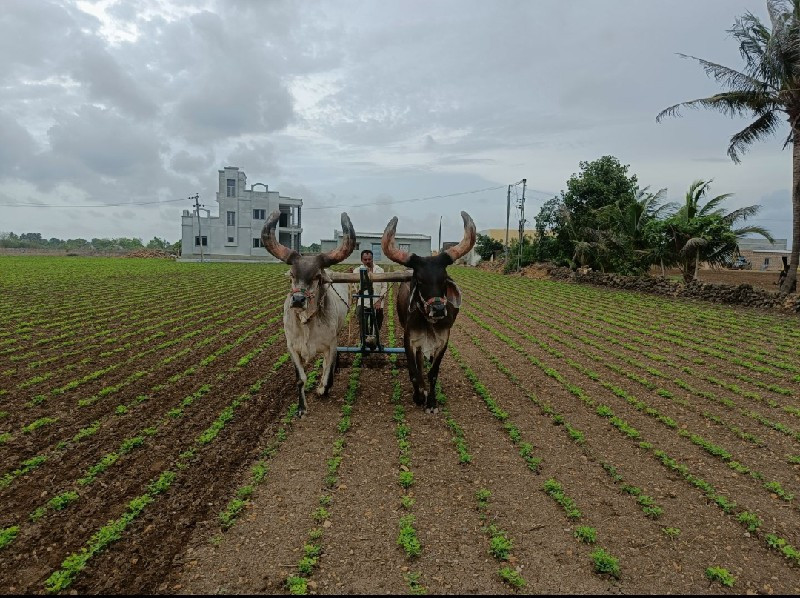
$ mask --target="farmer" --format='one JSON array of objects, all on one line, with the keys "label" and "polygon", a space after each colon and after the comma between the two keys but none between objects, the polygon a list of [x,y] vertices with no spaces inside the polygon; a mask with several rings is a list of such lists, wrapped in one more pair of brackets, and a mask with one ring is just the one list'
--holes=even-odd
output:
[{"label": "farmer", "polygon": [[[384,313],[384,306],[387,290],[387,286],[385,282],[373,282],[373,294],[379,296],[374,301],[373,306],[375,310],[377,327],[380,330],[383,321]],[[372,273],[382,273],[385,271],[379,266],[374,264],[373,257],[373,251],[366,249],[361,252],[361,263]],[[357,315],[360,321],[360,306],[357,306]],[[353,270],[354,273],[358,273],[361,267],[358,267]]]}]

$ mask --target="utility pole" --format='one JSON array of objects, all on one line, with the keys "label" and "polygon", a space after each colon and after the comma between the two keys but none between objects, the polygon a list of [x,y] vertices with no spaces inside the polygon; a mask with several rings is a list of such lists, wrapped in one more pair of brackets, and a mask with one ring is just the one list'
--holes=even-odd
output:
[{"label": "utility pole", "polygon": [[195,204],[195,209],[198,221],[198,243],[200,248],[201,262],[202,263],[204,262],[203,243],[201,227],[200,208],[205,206],[203,204],[199,204],[199,194],[194,195],[196,196],[191,196],[187,199],[194,200]]},{"label": "utility pole", "polygon": [[523,242],[524,229],[526,221],[524,215],[525,196],[526,184],[526,179],[524,178],[522,179],[523,189],[522,196],[519,202],[520,215],[519,226],[519,257],[518,266],[521,265]]},{"label": "utility pole", "polygon": [[507,215],[506,224],[505,247],[505,263],[508,264],[509,254],[509,233],[510,211],[510,197],[511,189],[512,185],[508,185],[507,198]]}]

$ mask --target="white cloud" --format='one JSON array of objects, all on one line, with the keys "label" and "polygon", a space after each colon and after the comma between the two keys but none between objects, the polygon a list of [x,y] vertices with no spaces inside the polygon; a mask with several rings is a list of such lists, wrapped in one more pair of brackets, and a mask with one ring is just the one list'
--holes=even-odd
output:
[{"label": "white cloud", "polygon": [[[401,231],[436,235],[441,215],[446,241],[460,237],[460,209],[468,209],[480,228],[505,226],[505,186],[526,177],[532,189],[526,215],[531,219],[550,192],[558,192],[582,162],[613,154],[651,188],[668,187],[670,199],[680,199],[692,180],[714,178],[714,192],[735,192],[735,201],[765,205],[759,218],[779,236],[789,236],[791,159],[781,148],[783,135],[754,147],[737,166],[725,156],[729,138],[748,122],[701,112],[655,124],[655,115],[666,106],[719,91],[695,62],[675,56],[679,51],[738,67],[742,59],[726,30],[745,10],[766,17],[764,0],[674,0],[668,3],[610,0],[603,3],[511,0],[490,4],[476,0],[367,2],[361,1],[145,0],[136,3],[108,0],[6,0],[0,13],[0,48],[6,60],[0,78],[0,195],[16,201],[90,205],[175,199],[197,193],[212,208],[218,169],[233,164],[274,190],[306,200],[304,243],[332,234],[342,210],[347,209],[359,230],[381,231],[391,215],[399,215]],[[127,236],[179,238],[180,211],[186,203],[161,206],[38,211],[32,208],[6,208],[3,229],[23,231],[36,221],[44,236]],[[407,203],[402,200],[501,186],[493,192]],[[378,204],[362,208],[314,209],[333,205]]]}]

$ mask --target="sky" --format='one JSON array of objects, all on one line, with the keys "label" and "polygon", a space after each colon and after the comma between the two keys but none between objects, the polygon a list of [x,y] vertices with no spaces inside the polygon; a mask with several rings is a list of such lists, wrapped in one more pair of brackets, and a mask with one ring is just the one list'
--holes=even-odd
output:
[{"label": "sky", "polygon": [[[303,244],[331,238],[346,210],[358,232],[382,232],[392,216],[399,216],[398,233],[428,234],[436,246],[440,217],[443,241],[460,240],[464,229],[459,211],[467,210],[479,230],[506,227],[507,186],[526,179],[525,214],[530,226],[543,203],[559,193],[583,162],[613,154],[651,191],[667,188],[667,200],[681,202],[692,181],[713,179],[710,194],[734,193],[726,207],[763,206],[750,221],[791,242],[791,146],[783,150],[788,125],[767,141],[755,143],[737,165],[726,154],[730,137],[750,122],[713,112],[684,110],[681,118],[654,119],[663,108],[721,91],[696,61],[677,56],[687,54],[741,69],[739,48],[727,30],[748,10],[768,23],[765,0],[498,0],[323,0],[307,1],[235,0],[3,0],[0,15],[0,55],[5,56],[0,78],[0,232],[39,232],[46,238],[127,237],[181,239],[181,211],[192,207],[191,194],[217,215],[218,170],[236,165],[246,172],[249,184],[264,183],[282,195],[303,199]],[[516,230],[523,185],[512,187],[511,229]]]}]

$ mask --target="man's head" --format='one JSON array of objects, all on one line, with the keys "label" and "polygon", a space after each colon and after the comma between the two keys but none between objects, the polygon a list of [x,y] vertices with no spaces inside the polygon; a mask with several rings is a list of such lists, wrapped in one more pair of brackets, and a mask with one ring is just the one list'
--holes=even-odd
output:
[{"label": "man's head", "polygon": [[370,249],[366,249],[361,252],[361,263],[367,267],[371,269],[373,266],[373,253]]}]

